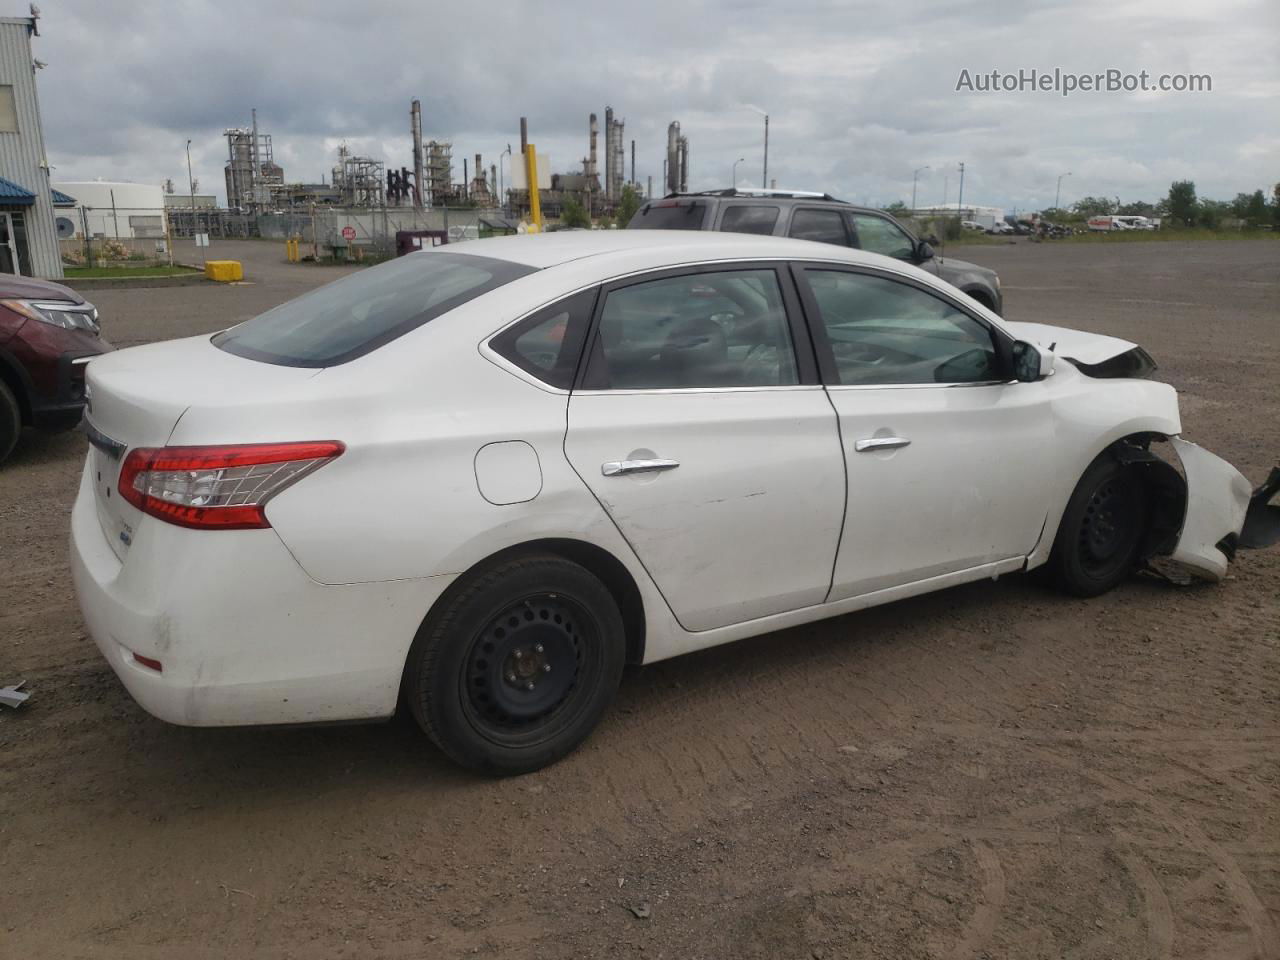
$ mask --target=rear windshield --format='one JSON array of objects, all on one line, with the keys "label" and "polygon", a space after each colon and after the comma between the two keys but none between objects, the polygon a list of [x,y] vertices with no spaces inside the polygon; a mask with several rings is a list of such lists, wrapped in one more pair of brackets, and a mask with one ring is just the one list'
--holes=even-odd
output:
[{"label": "rear windshield", "polygon": [[634,216],[627,226],[632,229],[700,230],[703,226],[708,208],[705,203],[697,202],[660,201],[643,206]]},{"label": "rear windshield", "polygon": [[367,268],[310,292],[215,336],[212,342],[224,351],[255,360],[287,366],[330,367],[362,356],[417,327],[489,291],[535,271],[534,267],[483,257],[434,251],[409,255],[387,263]]}]

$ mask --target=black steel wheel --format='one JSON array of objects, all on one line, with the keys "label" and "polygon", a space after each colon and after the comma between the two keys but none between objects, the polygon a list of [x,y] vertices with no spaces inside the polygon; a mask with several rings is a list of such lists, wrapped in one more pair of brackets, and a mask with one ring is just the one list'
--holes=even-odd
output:
[{"label": "black steel wheel", "polygon": [[1119,462],[1109,454],[1104,454],[1091,464],[1074,491],[1062,518],[1050,563],[1056,582],[1064,591],[1080,596],[1095,596],[1113,588],[1129,576],[1141,558],[1140,553],[1149,521],[1146,490],[1137,472]]},{"label": "black steel wheel", "polygon": [[405,673],[405,697],[419,724],[446,753],[461,764],[491,774],[516,774],[538,769],[568,753],[588,735],[610,703],[620,681],[625,651],[623,624],[616,604],[604,584],[581,566],[556,556],[515,558],[470,576],[441,600],[416,637]]}]

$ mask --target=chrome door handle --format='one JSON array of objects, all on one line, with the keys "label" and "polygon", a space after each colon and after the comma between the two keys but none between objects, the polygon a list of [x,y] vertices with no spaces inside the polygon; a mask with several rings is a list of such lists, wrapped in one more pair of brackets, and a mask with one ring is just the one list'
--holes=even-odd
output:
[{"label": "chrome door handle", "polygon": [[634,473],[657,472],[674,469],[680,465],[678,461],[667,459],[642,459],[638,460],[609,461],[602,464],[601,471],[604,476],[615,476]]},{"label": "chrome door handle", "polygon": [[893,449],[907,446],[912,442],[908,439],[901,437],[873,437],[855,441],[855,452],[870,452],[878,450]]}]

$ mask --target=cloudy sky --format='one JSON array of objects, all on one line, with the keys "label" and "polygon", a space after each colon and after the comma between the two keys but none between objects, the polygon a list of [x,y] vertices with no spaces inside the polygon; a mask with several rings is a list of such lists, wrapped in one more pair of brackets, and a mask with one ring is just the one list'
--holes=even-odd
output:
[{"label": "cloudy sky", "polygon": [[[762,111],[770,113],[769,173],[781,186],[827,190],[850,200],[883,204],[911,198],[913,169],[928,165],[919,182],[920,204],[955,198],[963,160],[966,200],[1017,209],[1051,205],[1060,173],[1064,204],[1085,194],[1155,200],[1174,179],[1193,178],[1201,195],[1226,199],[1280,181],[1280,4],[1272,0],[964,0],[884,3],[843,0],[654,0],[638,3],[496,0],[488,3],[295,0],[197,2],[193,0],[40,0],[39,89],[53,179],[186,180],[186,139],[203,192],[224,193],[225,127],[247,125],[254,106],[289,180],[315,181],[329,172],[339,143],[397,166],[412,166],[407,114],[411,97],[423,100],[425,136],[453,140],[455,158],[483,153],[486,166],[518,138],[518,118],[528,116],[531,138],[559,172],[576,168],[587,147],[587,115],[611,105],[636,143],[638,179],[660,179],[667,122],[677,118],[690,141],[691,189],[726,186],[737,157],[740,182],[761,183]],[[1082,74],[1107,70],[1210,74],[1211,93],[956,92],[960,74],[1056,69]],[[0,0],[0,15],[25,15],[26,0]]]}]

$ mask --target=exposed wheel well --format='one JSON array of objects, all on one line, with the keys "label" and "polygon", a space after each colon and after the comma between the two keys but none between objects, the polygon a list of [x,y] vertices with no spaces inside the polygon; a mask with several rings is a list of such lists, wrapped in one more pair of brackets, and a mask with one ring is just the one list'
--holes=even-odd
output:
[{"label": "exposed wheel well", "polygon": [[[551,554],[579,564],[600,579],[617,603],[625,627],[626,662],[638,664],[643,661],[646,638],[646,628],[643,603],[639,589],[626,567],[606,550],[588,542],[564,538],[547,538],[528,542],[504,549],[476,563],[459,577],[453,586],[458,587],[482,569],[518,556],[537,554]],[[453,592],[451,587],[433,606],[433,611]]]},{"label": "exposed wheel well", "polygon": [[1150,450],[1152,442],[1168,441],[1170,437],[1155,433],[1141,433],[1122,438],[1111,445],[1107,450],[1121,463],[1136,469],[1147,493],[1150,514],[1147,535],[1141,554],[1144,560],[1156,555],[1171,553],[1176,545],[1185,516],[1187,501],[1187,487],[1185,479],[1174,465]]}]

